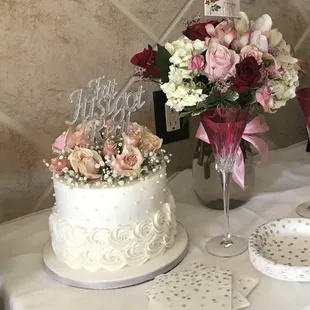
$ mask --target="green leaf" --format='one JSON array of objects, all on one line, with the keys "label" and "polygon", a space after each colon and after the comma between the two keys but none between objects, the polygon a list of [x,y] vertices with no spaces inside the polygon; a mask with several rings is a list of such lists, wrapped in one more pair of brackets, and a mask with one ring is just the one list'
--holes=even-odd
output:
[{"label": "green leaf", "polygon": [[226,98],[224,99],[230,101],[234,102],[232,101],[237,101],[239,97],[239,94],[236,92],[230,89],[231,90],[229,90],[225,93],[223,97]]},{"label": "green leaf", "polygon": [[192,111],[185,111],[180,113],[180,118],[185,117],[188,115],[191,115]]},{"label": "green leaf", "polygon": [[200,115],[200,114],[206,110],[206,108],[205,107],[201,107],[199,108],[194,110],[191,114],[192,117]]},{"label": "green leaf", "polygon": [[157,46],[158,50],[156,54],[156,64],[160,73],[162,82],[165,83],[169,82],[168,73],[169,75],[169,68],[170,64],[171,64],[169,60],[171,56],[171,54],[162,46],[158,44]]},{"label": "green leaf", "polygon": [[254,91],[249,91],[249,92],[242,94],[240,94],[240,99],[239,97],[238,101],[242,108],[248,107],[252,108],[253,104],[254,106],[256,102],[256,92]]}]

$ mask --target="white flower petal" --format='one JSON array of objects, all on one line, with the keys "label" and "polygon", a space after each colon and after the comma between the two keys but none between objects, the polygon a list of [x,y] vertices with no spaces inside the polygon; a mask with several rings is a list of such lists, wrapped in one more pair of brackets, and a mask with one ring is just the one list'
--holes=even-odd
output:
[{"label": "white flower petal", "polygon": [[235,27],[238,34],[238,35],[242,35],[246,33],[247,32],[249,32],[250,28],[250,23],[247,14],[243,12],[240,12],[240,19],[235,19],[234,24],[235,22]]},{"label": "white flower petal", "polygon": [[259,30],[263,33],[269,32],[271,30],[272,26],[272,21],[271,17],[267,14],[262,15],[259,19],[257,19],[252,26],[252,30],[255,31],[255,30]]}]

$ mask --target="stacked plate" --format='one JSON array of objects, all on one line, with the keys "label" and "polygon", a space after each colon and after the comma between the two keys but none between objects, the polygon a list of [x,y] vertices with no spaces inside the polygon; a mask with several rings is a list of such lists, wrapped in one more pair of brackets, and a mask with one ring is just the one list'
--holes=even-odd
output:
[{"label": "stacked plate", "polygon": [[287,219],[282,219],[266,223],[257,228],[251,236],[249,242],[249,249],[250,259],[255,268],[266,275],[279,280],[305,282],[310,280],[310,219],[302,218],[289,218]]}]

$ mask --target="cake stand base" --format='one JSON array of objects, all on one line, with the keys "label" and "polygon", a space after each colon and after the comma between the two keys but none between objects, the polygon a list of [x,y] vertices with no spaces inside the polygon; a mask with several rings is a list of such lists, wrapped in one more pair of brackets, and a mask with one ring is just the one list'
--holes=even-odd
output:
[{"label": "cake stand base", "polygon": [[104,270],[92,273],[83,269],[79,270],[74,270],[59,262],[53,251],[50,241],[44,246],[43,258],[45,269],[53,278],[62,283],[70,286],[88,289],[99,290],[104,290],[122,288],[139,284],[153,279],[159,275],[168,272],[180,263],[186,255],[188,250],[188,238],[186,230],[182,225],[178,223],[178,232],[173,247],[167,251],[164,255],[151,260],[140,266],[128,266],[121,270],[114,272],[110,272]]}]

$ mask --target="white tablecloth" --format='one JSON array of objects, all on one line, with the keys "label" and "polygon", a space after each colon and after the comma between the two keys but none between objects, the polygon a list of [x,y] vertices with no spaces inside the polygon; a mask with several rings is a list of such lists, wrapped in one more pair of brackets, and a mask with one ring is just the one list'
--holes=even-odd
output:
[{"label": "white tablecloth", "polygon": [[[111,291],[98,291],[84,290],[65,286],[54,281],[44,271],[42,261],[42,247],[49,237],[47,220],[50,211],[45,211],[0,226],[0,281],[1,293],[5,309],[20,310],[38,309],[77,310],[95,310],[99,309],[124,310],[147,310],[147,300],[144,293],[152,284],[148,283],[129,288]],[[280,282],[266,277],[255,270],[250,263],[247,253],[232,259],[218,259],[207,254],[204,250],[204,245],[207,238],[223,233],[223,212],[210,210],[202,206],[197,199],[191,186],[191,170],[185,170],[172,180],[170,186],[177,202],[178,214],[178,220],[184,225],[188,232],[190,241],[189,253],[184,262],[175,269],[180,271],[184,265],[193,260],[200,260],[207,264],[226,267],[236,272],[260,277],[260,283],[249,298],[251,304],[248,310],[310,310],[310,284]],[[310,154],[305,153],[305,142],[288,148],[272,152],[268,164],[260,166],[256,171],[255,196],[241,208],[231,211],[231,226],[234,232],[248,237],[255,227],[269,220],[286,217],[296,217],[295,208],[298,204],[310,200]]]}]

